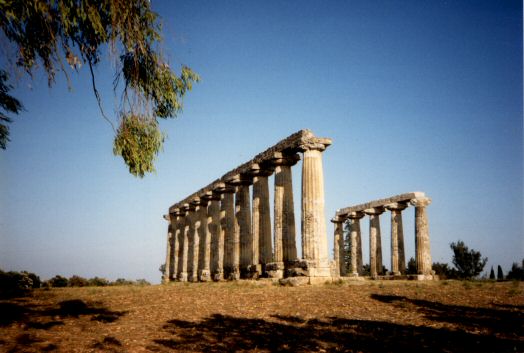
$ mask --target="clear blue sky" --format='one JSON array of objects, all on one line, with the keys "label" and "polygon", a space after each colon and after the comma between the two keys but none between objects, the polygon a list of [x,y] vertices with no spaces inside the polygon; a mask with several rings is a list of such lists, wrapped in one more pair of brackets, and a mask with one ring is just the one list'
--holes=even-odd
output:
[{"label": "clear blue sky", "polygon": [[[309,128],[318,136],[333,138],[333,145],[324,153],[326,216],[329,220],[338,208],[410,191],[423,191],[434,200],[428,208],[433,261],[451,262],[450,242],[460,239],[489,258],[488,267],[501,264],[505,272],[524,257],[523,204],[523,128],[522,1],[210,1],[206,2],[152,1],[153,8],[164,18],[164,49],[174,68],[186,63],[201,75],[202,81],[186,96],[184,112],[177,119],[161,122],[169,137],[157,162],[157,173],[138,180],[129,175],[122,161],[112,155],[112,130],[99,114],[86,67],[73,76],[73,91],[69,93],[62,77],[50,91],[41,75],[34,81],[21,80],[15,92],[27,110],[14,119],[8,151],[0,151],[0,268],[7,270],[29,270],[47,278],[57,275],[159,280],[158,266],[164,262],[167,223],[161,218],[170,206],[298,129]],[[106,110],[112,114],[116,100],[111,92],[112,72],[108,59],[96,71]],[[412,207],[404,212],[407,259],[414,255]],[[389,267],[389,214],[381,217],[385,263]],[[300,200],[300,164],[293,169],[298,221]],[[364,251],[367,255],[367,221],[363,221]],[[329,245],[334,227],[328,223]]]}]

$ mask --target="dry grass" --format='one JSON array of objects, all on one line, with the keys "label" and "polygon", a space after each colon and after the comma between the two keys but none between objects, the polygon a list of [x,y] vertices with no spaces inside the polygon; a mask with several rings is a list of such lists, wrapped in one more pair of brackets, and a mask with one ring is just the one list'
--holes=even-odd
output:
[{"label": "dry grass", "polygon": [[69,288],[36,291],[31,297],[0,301],[0,351],[13,352],[25,351],[32,352],[48,351],[69,352],[100,351],[129,352],[156,351],[338,351],[368,352],[407,351],[507,352],[524,351],[524,284],[516,283],[440,281],[436,282],[374,281],[299,287],[279,287],[267,283],[266,282],[209,283],[138,287],[134,286],[111,287]]}]

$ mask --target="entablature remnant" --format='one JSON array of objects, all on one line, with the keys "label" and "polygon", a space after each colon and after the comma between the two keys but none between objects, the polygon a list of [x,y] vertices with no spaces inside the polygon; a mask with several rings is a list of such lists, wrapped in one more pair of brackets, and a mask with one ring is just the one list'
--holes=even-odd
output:
[{"label": "entablature remnant", "polygon": [[191,204],[195,198],[200,198],[205,199],[210,193],[217,194],[227,192],[232,192],[231,188],[235,185],[241,184],[247,182],[252,179],[253,175],[258,173],[270,175],[275,166],[275,162],[286,160],[292,165],[299,161],[299,157],[298,153],[308,149],[317,149],[322,150],[331,145],[332,140],[328,138],[322,138],[316,137],[309,129],[303,129],[293,134],[257,155],[249,161],[228,172],[218,179],[180,201],[172,205],[169,209],[169,213],[175,212],[175,209],[184,209],[184,204]]}]

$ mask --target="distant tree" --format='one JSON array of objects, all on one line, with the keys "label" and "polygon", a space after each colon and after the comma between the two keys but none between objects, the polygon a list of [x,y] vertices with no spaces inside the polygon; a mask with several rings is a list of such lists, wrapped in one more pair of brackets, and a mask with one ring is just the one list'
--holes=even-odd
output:
[{"label": "distant tree", "polygon": [[524,258],[522,261],[522,265],[520,266],[519,267],[518,263],[513,263],[512,266],[511,270],[509,271],[507,276],[506,279],[511,280],[518,280],[523,281],[524,279]]},{"label": "distant tree", "polygon": [[147,280],[143,279],[137,279],[135,282],[136,285],[143,286],[147,286],[152,285]]},{"label": "distant tree", "polygon": [[370,271],[370,265],[368,264],[363,264],[362,272],[362,276],[370,276],[371,272]]},{"label": "distant tree", "polygon": [[133,281],[127,280],[123,278],[118,278],[117,280],[111,283],[111,285],[118,285],[116,286],[123,285],[133,285],[134,283]]},{"label": "distant tree", "polygon": [[504,276],[503,271],[500,265],[498,265],[497,272],[497,280],[501,281],[504,280]]},{"label": "distant tree", "polygon": [[71,287],[82,287],[87,286],[89,285],[89,281],[85,278],[75,275],[69,278],[68,283],[68,285]]},{"label": "distant tree", "polygon": [[417,268],[415,259],[412,257],[411,257],[408,262],[406,272],[406,274],[410,275],[417,274]]},{"label": "distant tree", "polygon": [[56,277],[51,278],[48,282],[51,286],[52,287],[67,287],[68,285],[68,279],[59,275],[54,276]]},{"label": "distant tree", "polygon": [[490,280],[494,280],[496,279],[495,274],[493,267],[492,265],[489,278]]},{"label": "distant tree", "polygon": [[159,270],[162,274],[162,278],[165,275],[166,271],[166,264],[164,263],[160,265]]},{"label": "distant tree", "polygon": [[455,270],[449,267],[447,263],[440,263],[437,262],[433,263],[432,268],[435,272],[435,274],[439,276],[442,279],[451,279],[456,277]]},{"label": "distant tree", "polygon": [[481,257],[481,253],[472,249],[471,250],[465,245],[463,241],[459,240],[457,243],[451,242],[450,247],[453,251],[453,257],[452,261],[457,271],[457,274],[459,278],[467,279],[476,277],[481,273],[484,267],[487,262],[487,257],[483,258]]},{"label": "distant tree", "polygon": [[30,293],[34,287],[33,279],[31,275],[36,276],[39,280],[38,276],[29,273],[25,271],[19,272],[12,271],[6,272],[0,270],[0,298],[4,298],[17,297],[26,295]]},{"label": "distant tree", "polygon": [[107,279],[98,277],[95,277],[88,280],[89,286],[107,286],[109,285],[109,281]]},{"label": "distant tree", "polygon": [[[152,11],[149,0],[120,1],[116,0],[84,1],[25,0],[21,1],[0,1],[0,26],[4,40],[2,56],[6,56],[1,64],[15,66],[8,71],[15,71],[17,66],[31,77],[40,66],[46,71],[49,87],[54,83],[57,72],[63,72],[69,84],[68,64],[75,73],[84,65],[88,65],[91,76],[92,88],[103,118],[109,122],[115,133],[113,153],[122,157],[132,175],[141,177],[154,170],[154,161],[163,144],[164,134],[160,131],[157,119],[174,117],[182,110],[182,97],[200,77],[189,68],[183,65],[178,75],[171,69],[160,47],[161,35],[161,26],[158,15]],[[113,83],[114,93],[120,97],[117,116],[118,127],[107,117],[102,109],[101,97],[95,83],[94,67],[101,61],[101,53],[104,46],[108,47],[115,60],[116,71]],[[9,136],[8,124],[12,120],[6,114],[17,114],[22,108],[22,104],[8,93],[13,87],[7,83],[10,76],[4,68],[0,73],[0,106],[6,113],[0,113],[0,148],[5,149]]]}]

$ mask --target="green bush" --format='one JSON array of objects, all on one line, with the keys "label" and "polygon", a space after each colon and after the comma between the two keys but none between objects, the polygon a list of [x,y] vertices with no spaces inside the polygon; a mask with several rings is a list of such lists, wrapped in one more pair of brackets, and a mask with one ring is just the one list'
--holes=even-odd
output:
[{"label": "green bush", "polygon": [[88,286],[89,284],[88,280],[82,277],[75,275],[74,275],[68,279],[68,285],[71,287],[81,287]]},{"label": "green bush", "polygon": [[518,263],[513,263],[511,269],[508,273],[506,279],[511,280],[518,280],[523,281],[524,279],[524,258],[522,261],[522,265],[520,266],[519,267]]},{"label": "green bush", "polygon": [[10,297],[23,296],[29,294],[33,288],[33,281],[31,277],[35,277],[39,280],[38,276],[29,273],[24,271],[19,273],[14,271],[6,272],[0,270],[0,297],[6,298]]},{"label": "green bush", "polygon": [[89,286],[107,286],[109,285],[109,281],[108,280],[104,278],[95,277],[88,280]]},{"label": "green bush", "polygon": [[57,275],[54,277],[47,281],[51,287],[67,287],[68,285],[68,279],[59,275]]}]

